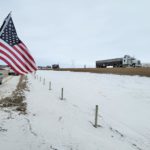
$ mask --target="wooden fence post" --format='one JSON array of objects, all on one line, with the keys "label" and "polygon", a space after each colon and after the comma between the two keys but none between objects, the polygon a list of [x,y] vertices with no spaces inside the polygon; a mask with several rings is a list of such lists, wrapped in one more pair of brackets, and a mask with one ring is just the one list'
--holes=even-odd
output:
[{"label": "wooden fence post", "polygon": [[43,80],[43,85],[45,85],[45,77]]}]

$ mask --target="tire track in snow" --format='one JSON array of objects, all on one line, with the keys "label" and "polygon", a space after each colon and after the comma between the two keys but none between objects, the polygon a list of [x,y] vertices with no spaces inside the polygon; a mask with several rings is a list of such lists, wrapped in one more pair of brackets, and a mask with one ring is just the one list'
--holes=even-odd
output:
[{"label": "tire track in snow", "polygon": [[27,118],[24,119],[27,121],[29,128],[30,133],[37,137],[38,136],[37,133],[36,133],[33,131],[31,123],[29,119]]}]

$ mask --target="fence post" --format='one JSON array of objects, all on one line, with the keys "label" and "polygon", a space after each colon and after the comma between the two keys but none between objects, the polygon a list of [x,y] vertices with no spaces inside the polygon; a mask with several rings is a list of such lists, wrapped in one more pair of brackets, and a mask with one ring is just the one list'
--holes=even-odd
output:
[{"label": "fence post", "polygon": [[49,90],[51,90],[51,82],[49,82]]},{"label": "fence post", "polygon": [[63,100],[63,93],[64,91],[62,87],[61,92],[61,100]]},{"label": "fence post", "polygon": [[45,85],[45,77],[43,80],[43,85]]},{"label": "fence post", "polygon": [[40,78],[40,83],[41,81],[41,76]]},{"label": "fence post", "polygon": [[96,105],[95,110],[95,123],[94,127],[97,128],[98,126],[98,105]]}]

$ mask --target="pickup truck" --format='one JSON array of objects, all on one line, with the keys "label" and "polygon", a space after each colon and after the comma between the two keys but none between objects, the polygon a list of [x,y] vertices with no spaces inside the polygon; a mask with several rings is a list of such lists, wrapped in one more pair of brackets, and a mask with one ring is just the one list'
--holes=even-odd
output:
[{"label": "pickup truck", "polygon": [[0,84],[2,84],[2,81],[4,77],[3,73],[0,73]]}]

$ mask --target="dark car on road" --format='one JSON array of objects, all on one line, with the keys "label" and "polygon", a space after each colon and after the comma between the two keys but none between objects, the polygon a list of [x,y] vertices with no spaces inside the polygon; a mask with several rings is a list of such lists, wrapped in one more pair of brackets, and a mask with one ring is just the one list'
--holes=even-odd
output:
[{"label": "dark car on road", "polygon": [[0,72],[0,84],[2,84],[2,81],[4,77],[3,73]]}]

